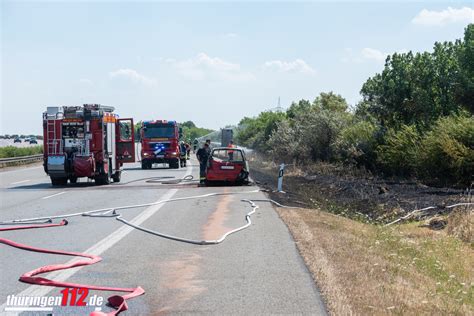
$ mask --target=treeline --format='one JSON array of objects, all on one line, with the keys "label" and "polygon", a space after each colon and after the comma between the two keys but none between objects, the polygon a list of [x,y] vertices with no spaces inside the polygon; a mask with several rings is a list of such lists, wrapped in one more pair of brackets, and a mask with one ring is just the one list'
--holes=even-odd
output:
[{"label": "treeline", "polygon": [[214,131],[215,130],[205,128],[197,127],[194,122],[190,121],[187,121],[179,124],[182,129],[183,133],[183,140],[187,142],[192,143],[195,139],[206,135]]},{"label": "treeline", "polygon": [[453,42],[435,43],[433,52],[413,53],[396,53],[387,57],[383,71],[366,81],[361,88],[362,101],[351,111],[344,98],[332,92],[320,94],[313,102],[302,100],[293,103],[286,112],[263,112],[257,117],[245,118],[240,121],[236,139],[241,144],[269,154],[276,161],[290,162],[302,165],[319,161],[342,163],[368,169],[372,172],[390,176],[416,177],[430,184],[445,185],[470,185],[474,170],[474,23],[466,27],[463,39]]}]

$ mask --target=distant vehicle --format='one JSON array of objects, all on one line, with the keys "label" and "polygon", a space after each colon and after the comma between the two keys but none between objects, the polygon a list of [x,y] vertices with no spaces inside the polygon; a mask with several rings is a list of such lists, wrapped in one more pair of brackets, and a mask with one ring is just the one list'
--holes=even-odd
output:
[{"label": "distant vehicle", "polygon": [[171,169],[179,169],[180,165],[184,165],[185,158],[181,156],[179,141],[182,136],[182,130],[179,126],[176,121],[158,120],[151,121],[143,121],[140,131],[141,151],[141,159],[142,169],[151,169],[154,162],[155,163],[167,163]]},{"label": "distant vehicle", "polygon": [[20,138],[18,137],[14,139],[14,143],[21,143],[22,142]]},{"label": "distant vehicle", "polygon": [[249,181],[249,167],[243,150],[237,148],[219,147],[212,150],[208,163],[206,174],[206,183],[219,182],[229,182],[235,184],[247,184]]},{"label": "distant vehicle", "polygon": [[30,137],[29,144],[38,144],[38,143],[36,138],[31,138]]},{"label": "distant vehicle", "polygon": [[233,139],[233,130],[229,128],[223,128],[225,129],[221,129],[221,146],[226,148]]},{"label": "distant vehicle", "polygon": [[24,138],[24,142],[29,142],[30,140],[30,138]]}]

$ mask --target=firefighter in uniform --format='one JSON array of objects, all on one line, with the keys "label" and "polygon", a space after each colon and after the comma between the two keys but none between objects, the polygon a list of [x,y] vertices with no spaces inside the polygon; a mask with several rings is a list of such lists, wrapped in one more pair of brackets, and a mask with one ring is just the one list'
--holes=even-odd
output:
[{"label": "firefighter in uniform", "polygon": [[[234,154],[234,150],[228,150],[229,161],[233,161]],[[232,140],[231,140],[228,145],[227,147],[230,148],[236,148],[236,147],[233,142]]]},{"label": "firefighter in uniform", "polygon": [[200,183],[205,183],[206,175],[206,169],[208,160],[210,155],[210,151],[209,144],[205,143],[203,147],[198,150],[196,155],[198,160],[200,164]]}]

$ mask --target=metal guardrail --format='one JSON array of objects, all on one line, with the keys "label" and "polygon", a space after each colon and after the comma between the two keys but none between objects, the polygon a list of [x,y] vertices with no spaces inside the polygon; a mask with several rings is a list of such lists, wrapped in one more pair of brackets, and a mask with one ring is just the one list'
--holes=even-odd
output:
[{"label": "metal guardrail", "polygon": [[16,157],[4,158],[0,158],[0,168],[2,168],[10,165],[25,164],[33,162],[42,160],[43,158],[43,154],[37,154],[39,155],[24,156]]}]

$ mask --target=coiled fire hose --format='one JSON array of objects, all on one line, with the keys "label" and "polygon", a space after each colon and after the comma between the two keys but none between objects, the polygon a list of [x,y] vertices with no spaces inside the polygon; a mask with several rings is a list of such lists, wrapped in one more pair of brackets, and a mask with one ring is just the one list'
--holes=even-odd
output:
[{"label": "coiled fire hose", "polygon": [[[109,316],[118,315],[119,313],[128,309],[126,300],[139,296],[146,292],[140,287],[132,288],[125,288],[98,286],[65,282],[56,281],[36,276],[40,274],[82,266],[91,265],[101,261],[101,257],[94,255],[82,253],[47,249],[29,246],[24,244],[18,243],[8,239],[0,238],[0,242],[9,246],[28,251],[51,254],[63,255],[81,257],[91,259],[89,260],[81,260],[68,264],[56,264],[44,266],[25,273],[20,276],[19,281],[30,284],[57,287],[70,288],[84,288],[92,290],[106,291],[129,292],[129,294],[123,295],[115,295],[108,298],[108,304],[116,310],[109,313],[105,313],[97,311],[92,312],[90,316]],[[17,226],[0,228],[0,231],[5,231],[29,229],[64,226],[68,224],[67,220],[63,220],[59,223],[53,224],[38,224],[26,226]]]},{"label": "coiled fire hose", "polygon": [[[247,194],[259,192],[261,190],[252,190],[254,191],[219,193],[213,193],[163,200],[152,203],[140,204],[101,209],[60,215],[13,220],[0,222],[0,225],[25,224],[34,224],[27,226],[17,226],[0,228],[0,232],[3,231],[51,227],[64,226],[68,224],[66,218],[78,216],[101,217],[113,217],[125,224],[147,233],[164,238],[176,241],[200,245],[215,245],[221,243],[230,235],[245,229],[252,225],[251,217],[259,207],[255,203],[255,201],[269,202],[281,207],[293,208],[294,207],[284,206],[273,200],[267,199],[250,200],[249,198],[240,200],[251,205],[252,210],[245,215],[246,224],[232,230],[224,234],[218,240],[194,240],[162,233],[133,224],[122,217],[118,210],[122,210],[155,205],[169,202],[225,195]],[[22,282],[39,285],[58,287],[79,288],[84,288],[95,290],[129,292],[129,294],[120,296],[116,295],[108,298],[109,305],[116,309],[109,313],[105,313],[96,311],[91,313],[90,316],[116,315],[128,309],[126,300],[136,297],[145,293],[141,287],[131,288],[118,288],[97,286],[55,281],[35,276],[37,275],[58,270],[63,270],[76,267],[90,265],[102,261],[101,257],[84,253],[52,250],[34,247],[18,243],[4,238],[0,238],[0,242],[9,246],[29,251],[52,254],[75,256],[87,258],[91,260],[82,260],[67,264],[60,264],[44,266],[23,274],[19,280]],[[57,219],[62,218],[61,223],[52,223],[53,219]]]}]

